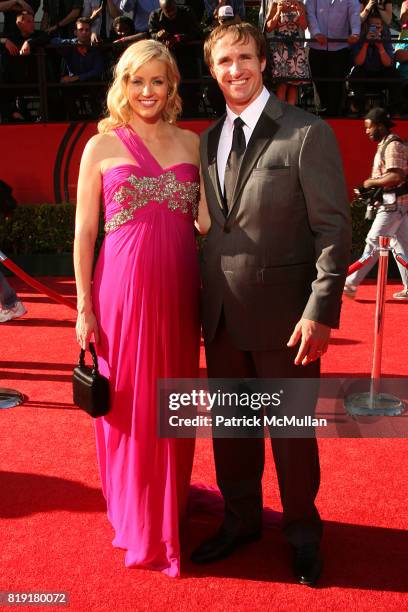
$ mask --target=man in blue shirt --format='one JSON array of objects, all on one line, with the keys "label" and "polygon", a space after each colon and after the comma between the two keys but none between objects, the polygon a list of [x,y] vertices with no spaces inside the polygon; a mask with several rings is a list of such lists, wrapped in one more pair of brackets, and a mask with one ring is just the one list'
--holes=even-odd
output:
[{"label": "man in blue shirt", "polygon": [[[89,18],[80,18],[76,21],[75,28],[75,32],[76,38],[72,39],[52,38],[51,43],[58,45],[58,51],[64,58],[67,70],[67,73],[61,77],[61,83],[68,84],[78,82],[97,81],[101,79],[103,75],[104,65],[104,60],[102,52],[99,48],[91,46],[91,22]],[[76,87],[63,92],[63,98],[69,119],[75,119],[77,112],[76,102],[80,99],[81,96],[87,95],[92,109],[92,117],[96,118],[100,110],[96,95],[96,89],[85,86],[80,88]]]},{"label": "man in blue shirt", "polygon": [[[348,81],[354,93],[354,103],[359,113],[364,113],[364,92],[368,90],[375,93],[388,88],[390,110],[397,111],[400,94],[399,74],[394,64],[394,51],[390,39],[384,36],[383,22],[380,16],[372,15],[367,22],[367,29],[352,49],[355,65],[352,70]],[[374,78],[379,80],[374,82],[364,82],[359,79]],[[390,82],[380,82],[384,79]]]},{"label": "man in blue shirt", "polygon": [[[357,42],[360,32],[360,4],[358,0],[306,0],[306,8],[309,31],[314,42],[309,43],[309,62],[312,75],[320,100],[320,105],[326,116],[338,116],[342,111],[344,96],[344,82],[319,82],[319,79],[333,78],[344,79],[349,71],[351,64],[350,51],[349,46]],[[328,42],[332,38],[343,39],[343,42]]]},{"label": "man in blue shirt", "polygon": [[133,17],[136,33],[148,31],[148,24],[150,13],[160,8],[159,0],[121,0],[119,7],[121,11],[133,12]]}]

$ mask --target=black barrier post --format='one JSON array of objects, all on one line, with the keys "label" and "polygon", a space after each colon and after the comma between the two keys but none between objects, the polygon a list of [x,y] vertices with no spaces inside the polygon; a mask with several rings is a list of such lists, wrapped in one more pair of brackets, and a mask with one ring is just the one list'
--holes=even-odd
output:
[{"label": "black barrier post", "polygon": [[37,60],[38,74],[39,84],[40,106],[40,115],[42,122],[48,122],[48,95],[47,86],[46,63],[46,54],[45,49],[40,47],[37,51]]}]

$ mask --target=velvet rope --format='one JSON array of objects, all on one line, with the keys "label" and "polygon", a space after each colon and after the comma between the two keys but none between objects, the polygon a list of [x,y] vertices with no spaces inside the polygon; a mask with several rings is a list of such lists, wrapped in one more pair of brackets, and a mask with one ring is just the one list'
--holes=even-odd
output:
[{"label": "velvet rope", "polygon": [[362,257],[352,264],[349,266],[347,274],[348,276],[354,272],[360,269],[369,263],[369,262],[374,255],[377,249],[375,249],[370,253],[362,256]]},{"label": "velvet rope", "polygon": [[398,253],[395,253],[394,252],[396,261],[401,264],[406,268],[408,268],[408,260],[402,255]]},{"label": "velvet rope", "polygon": [[40,292],[45,294],[53,300],[70,308],[76,311],[76,306],[74,302],[60,295],[40,282],[30,276],[23,270],[13,262],[0,250],[0,262],[12,272],[30,286]]}]

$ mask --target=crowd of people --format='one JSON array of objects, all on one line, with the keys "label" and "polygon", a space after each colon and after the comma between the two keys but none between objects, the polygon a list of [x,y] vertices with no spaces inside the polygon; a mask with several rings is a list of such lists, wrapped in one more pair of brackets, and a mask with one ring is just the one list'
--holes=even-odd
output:
[{"label": "crowd of people", "polygon": [[[224,112],[225,106],[218,87],[208,77],[202,55],[202,42],[214,26],[225,22],[237,23],[246,16],[245,0],[63,0],[0,0],[0,10],[4,16],[4,25],[0,40],[0,83],[2,90],[0,109],[2,122],[41,120],[40,105],[32,101],[39,96],[39,70],[48,83],[47,120],[57,120],[100,117],[107,84],[112,80],[112,69],[128,44],[144,37],[162,41],[174,54],[182,75],[181,95],[185,118],[202,115],[217,116]],[[279,99],[294,104],[302,104],[302,91],[311,92],[315,109],[323,116],[363,115],[374,104],[382,103],[394,115],[407,113],[408,73],[408,1],[403,2],[400,13],[400,23],[393,23],[392,2],[385,0],[347,0],[335,3],[324,0],[270,0],[261,2],[258,26],[266,38],[268,52],[267,85],[275,91]],[[45,70],[37,60],[36,53],[40,48],[45,49]],[[41,8],[41,21],[36,29],[36,18]]]}]

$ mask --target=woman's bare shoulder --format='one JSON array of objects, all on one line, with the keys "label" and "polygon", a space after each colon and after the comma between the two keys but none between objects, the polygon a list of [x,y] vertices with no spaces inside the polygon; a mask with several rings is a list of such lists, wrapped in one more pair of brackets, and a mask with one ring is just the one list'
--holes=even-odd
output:
[{"label": "woman's bare shoulder", "polygon": [[96,134],[89,139],[84,149],[84,156],[90,161],[99,161],[107,156],[110,156],[118,144],[116,135],[112,132],[108,132],[100,134]]},{"label": "woman's bare shoulder", "polygon": [[91,137],[88,141],[86,147],[90,150],[96,150],[101,149],[106,147],[110,147],[117,142],[117,137],[112,131],[104,133],[99,133]]},{"label": "woman's bare shoulder", "polygon": [[198,135],[194,132],[190,130],[177,127],[174,129],[177,130],[174,134],[181,146],[181,148],[187,152],[193,163],[199,165],[199,150],[200,140]]},{"label": "woman's bare shoulder", "polygon": [[186,143],[192,146],[199,147],[200,139],[198,134],[191,130],[183,128],[177,127],[177,131],[179,132],[180,138],[184,139]]}]

